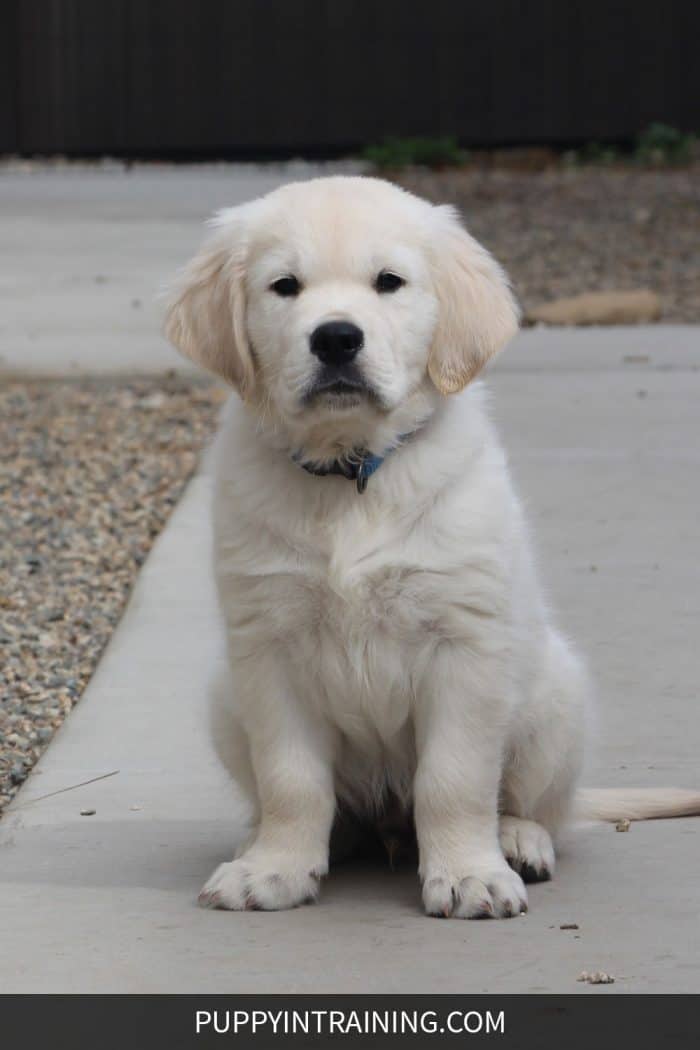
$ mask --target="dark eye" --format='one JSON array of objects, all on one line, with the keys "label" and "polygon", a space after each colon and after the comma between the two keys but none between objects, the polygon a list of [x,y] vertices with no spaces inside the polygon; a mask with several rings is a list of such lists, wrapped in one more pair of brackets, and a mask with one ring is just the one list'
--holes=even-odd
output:
[{"label": "dark eye", "polygon": [[284,297],[293,297],[299,294],[301,287],[300,283],[296,277],[292,275],[287,275],[275,280],[270,287],[277,295]]},{"label": "dark eye", "polygon": [[388,271],[381,271],[378,275],[375,281],[375,288],[380,293],[390,293],[396,291],[406,283],[403,278],[392,272]]}]

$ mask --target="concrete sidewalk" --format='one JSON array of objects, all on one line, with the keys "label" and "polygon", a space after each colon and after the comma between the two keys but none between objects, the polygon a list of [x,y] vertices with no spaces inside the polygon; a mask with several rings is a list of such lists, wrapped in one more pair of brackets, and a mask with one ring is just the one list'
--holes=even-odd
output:
[{"label": "concrete sidewalk", "polygon": [[136,373],[188,366],[159,335],[160,308],[157,298],[162,287],[186,261],[204,236],[204,223],[216,210],[254,198],[287,181],[333,172],[338,166],[294,162],[282,165],[146,165],[127,170],[69,164],[66,168],[40,167],[30,172],[0,166],[0,372],[42,375]]},{"label": "concrete sidewalk", "polygon": [[[429,992],[699,992],[697,920],[700,903],[700,820],[639,824],[623,835],[604,825],[570,835],[553,883],[532,887],[528,916],[501,922],[441,922],[422,917],[415,873],[347,867],[330,875],[318,906],[278,914],[206,912],[195,907],[197,890],[217,862],[229,857],[237,832],[237,800],[212,752],[204,723],[207,683],[221,650],[209,569],[208,504],[210,481],[205,471],[194,480],[143,569],[128,609],[90,686],[0,825],[0,992],[107,992],[380,991]],[[589,783],[698,786],[700,742],[697,684],[700,673],[700,563],[698,559],[700,343],[695,329],[652,329],[629,332],[524,333],[491,373],[494,404],[540,548],[542,569],[562,622],[586,651],[601,691],[602,744]],[[617,978],[611,986],[590,987],[575,980],[583,970],[606,970]],[[34,803],[32,799],[115,769],[117,776]]]}]

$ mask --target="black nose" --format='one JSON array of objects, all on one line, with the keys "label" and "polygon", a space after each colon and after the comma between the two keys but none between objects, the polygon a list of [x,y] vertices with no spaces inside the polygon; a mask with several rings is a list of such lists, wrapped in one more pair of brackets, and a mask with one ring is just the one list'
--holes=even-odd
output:
[{"label": "black nose", "polygon": [[329,321],[318,326],[312,333],[310,339],[310,351],[319,358],[325,364],[338,366],[350,362],[357,354],[363,344],[363,331],[350,321]]}]

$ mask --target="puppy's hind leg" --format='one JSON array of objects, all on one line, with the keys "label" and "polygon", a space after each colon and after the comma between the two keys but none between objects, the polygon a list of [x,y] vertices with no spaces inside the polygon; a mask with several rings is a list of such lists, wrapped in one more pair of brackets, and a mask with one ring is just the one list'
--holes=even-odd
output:
[{"label": "puppy's hind leg", "polygon": [[581,771],[587,712],[589,703],[589,686],[585,671],[563,638],[551,630],[547,641],[541,669],[533,685],[531,694],[516,714],[506,753],[500,803],[500,836],[502,848],[511,866],[520,873],[525,881],[542,881],[552,877],[554,866],[554,838],[570,814],[575,788]]}]

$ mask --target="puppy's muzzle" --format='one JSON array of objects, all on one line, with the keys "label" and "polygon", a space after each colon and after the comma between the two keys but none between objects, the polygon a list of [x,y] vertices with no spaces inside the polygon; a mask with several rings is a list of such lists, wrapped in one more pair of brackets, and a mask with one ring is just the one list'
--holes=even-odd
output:
[{"label": "puppy's muzzle", "polygon": [[322,323],[312,333],[309,341],[311,353],[319,359],[320,367],[316,373],[312,387],[306,392],[304,400],[308,403],[321,394],[330,395],[336,398],[345,398],[349,395],[373,395],[358,364],[357,357],[364,344],[364,334],[360,328],[350,321],[337,320]]}]

